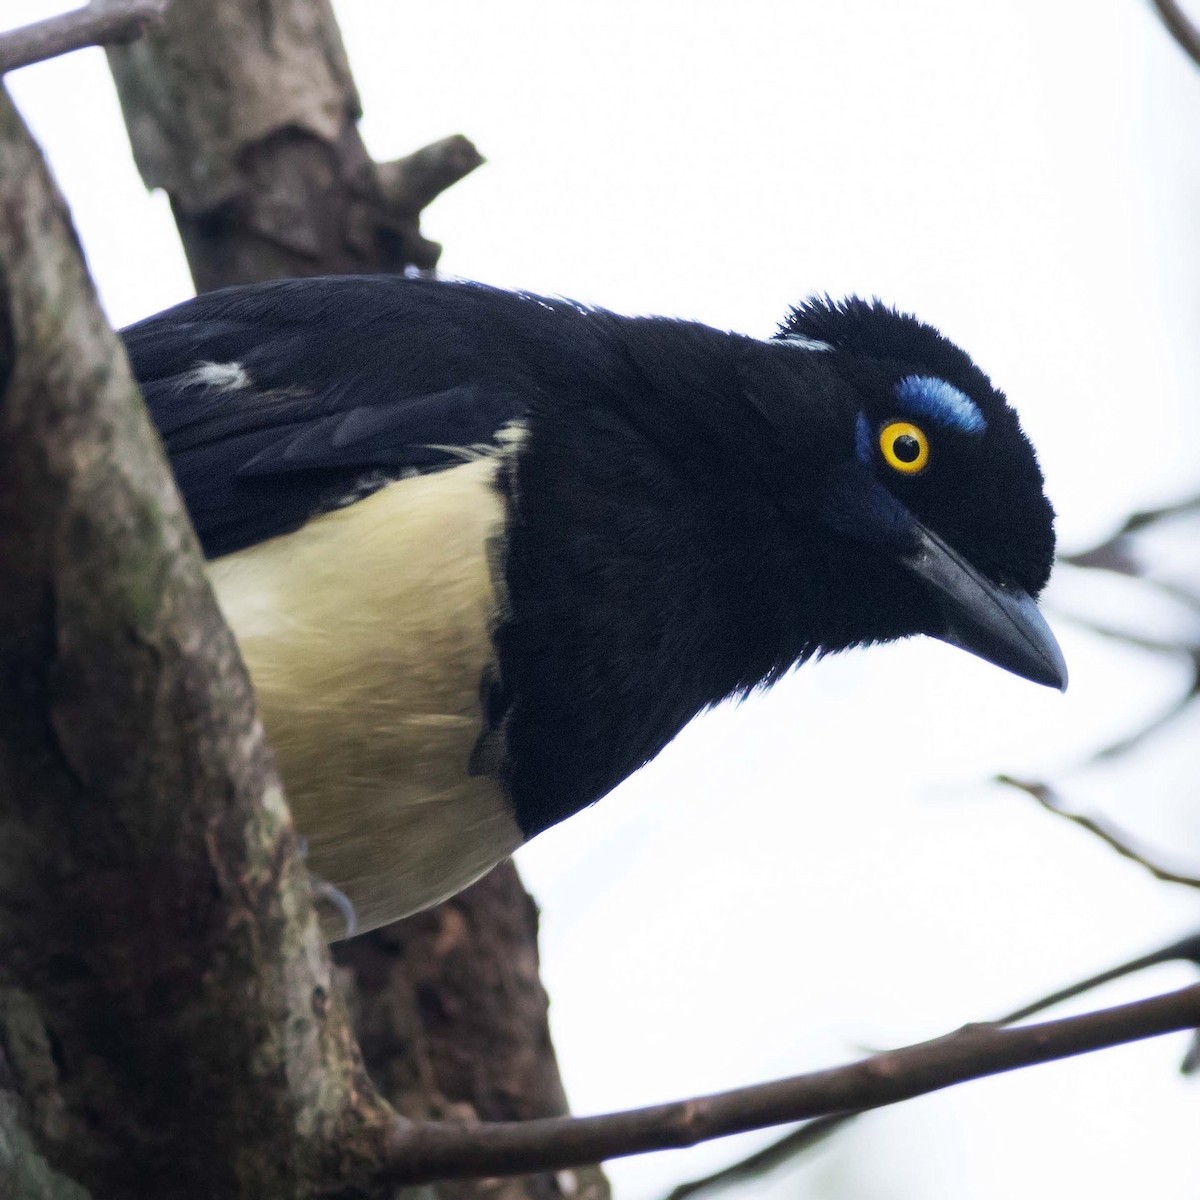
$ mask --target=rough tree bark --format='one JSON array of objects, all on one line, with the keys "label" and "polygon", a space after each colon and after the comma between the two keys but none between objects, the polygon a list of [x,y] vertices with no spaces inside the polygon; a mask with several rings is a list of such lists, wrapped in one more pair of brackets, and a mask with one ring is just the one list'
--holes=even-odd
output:
[{"label": "rough tree bark", "polygon": [[[361,108],[328,0],[175,0],[164,22],[140,43],[108,52],[138,165],[147,183],[168,192],[199,290],[274,277],[346,272],[384,272],[433,267],[441,249],[420,234],[419,213],[436,195],[483,161],[467,138],[449,137],[394,163],[374,164],[355,127]],[[409,1116],[475,1115],[485,1120],[558,1116],[568,1111],[549,1034],[546,997],[537,975],[537,911],[509,862],[457,899],[426,914],[335,948],[369,1069],[395,1107]],[[513,1180],[438,1185],[441,1196],[604,1197],[608,1188],[598,1169]]]},{"label": "rough tree bark", "polygon": [[7,1197],[301,1197],[357,1156],[355,1134],[388,1116],[362,1069],[315,920],[290,818],[266,750],[247,677],[206,582],[198,549],[116,341],[99,311],[64,207],[6,94],[0,89],[0,1195]]},{"label": "rough tree bark", "polygon": [[356,129],[360,105],[329,0],[176,0],[161,25],[137,43],[108,51],[137,164],[148,186],[163,188],[169,196],[198,290],[271,278],[319,274],[401,271],[407,267],[433,268],[441,248],[420,234],[419,213],[438,193],[483,162],[472,144],[462,136],[449,137],[395,163],[374,164]]},{"label": "rough tree bark", "polygon": [[[0,1197],[17,1200],[104,1197],[330,1197],[383,1200],[387,1179],[414,1180],[479,1170],[513,1171],[676,1145],[773,1122],[888,1103],[980,1075],[1196,1026],[1197,986],[1103,1012],[1007,1031],[988,1025],[834,1070],[600,1118],[473,1125],[477,1112],[525,1118],[562,1107],[536,969],[533,908],[512,874],[498,873],[441,910],[345,949],[354,970],[364,1039],[378,1056],[386,1083],[412,1113],[467,1116],[465,1122],[396,1122],[362,1072],[319,937],[286,809],[266,753],[245,674],[207,588],[193,539],[111,334],[99,314],[63,207],[6,96],[0,91]],[[518,1192],[596,1193],[600,1177],[576,1174],[527,1180]],[[1196,959],[1192,938],[1106,976],[1170,958]],[[1067,995],[1063,992],[1004,1020],[1013,1021]],[[504,1191],[493,1179],[465,1194]]]}]

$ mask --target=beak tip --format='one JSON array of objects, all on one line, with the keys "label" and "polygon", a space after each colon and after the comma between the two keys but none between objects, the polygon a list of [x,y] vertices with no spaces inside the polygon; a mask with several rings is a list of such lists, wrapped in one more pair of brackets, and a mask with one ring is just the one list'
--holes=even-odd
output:
[{"label": "beak tip", "polygon": [[1068,688],[1068,679],[1065,672],[1057,673],[1051,677],[1038,681],[1051,688],[1061,694],[1065,694]]},{"label": "beak tip", "polygon": [[914,529],[915,549],[900,557],[900,563],[930,586],[941,615],[942,629],[933,635],[1029,681],[1065,692],[1068,684],[1068,673],[1062,650],[1032,595],[1016,587],[989,579],[931,530],[918,523]]},{"label": "beak tip", "polygon": [[1049,685],[1054,687],[1061,694],[1066,694],[1069,682],[1069,675],[1066,663],[1060,646],[1047,626],[1045,630],[1045,639],[1042,644],[1047,654],[1050,678]]},{"label": "beak tip", "polygon": [[1032,655],[1026,657],[1023,664],[1018,665],[1010,659],[991,659],[995,664],[1044,686],[1054,689],[1061,694],[1067,691],[1069,680],[1068,670],[1061,648],[1053,634],[1038,614],[1036,619],[1030,618],[1031,631],[1036,634],[1035,648]]},{"label": "beak tip", "polygon": [[[981,656],[996,665],[1031,681],[1053,689],[1062,694],[1068,690],[1069,674],[1060,646],[1047,626],[1042,622],[1039,614],[1037,619],[1040,628],[1034,625],[1033,629],[1038,635],[1036,645],[1031,655],[1027,646],[1022,660],[1007,654],[993,655],[985,652]],[[964,648],[978,654],[980,650],[967,644]]]},{"label": "beak tip", "polygon": [[1066,666],[1056,644],[1039,647],[1040,652],[1036,658],[1029,656],[1019,661],[1008,655],[998,655],[965,643],[956,637],[951,643],[977,655],[986,661],[1030,682],[1053,689],[1061,694],[1067,691],[1069,679]]}]

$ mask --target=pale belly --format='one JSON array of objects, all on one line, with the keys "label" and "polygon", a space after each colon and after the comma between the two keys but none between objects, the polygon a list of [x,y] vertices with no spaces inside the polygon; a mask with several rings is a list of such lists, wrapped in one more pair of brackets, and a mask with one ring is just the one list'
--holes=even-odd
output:
[{"label": "pale belly", "polygon": [[[502,501],[492,486],[497,461],[489,458],[390,485],[366,499],[312,521],[305,528],[209,564],[211,580],[247,663],[297,826],[308,842],[310,869],[348,895],[363,931],[447,898],[507,856],[523,841],[507,801],[493,776],[469,774],[468,764],[482,727],[480,684],[483,667],[493,659],[490,630],[496,607],[487,544],[503,520]],[[340,917],[326,922],[332,936],[341,932]]]}]

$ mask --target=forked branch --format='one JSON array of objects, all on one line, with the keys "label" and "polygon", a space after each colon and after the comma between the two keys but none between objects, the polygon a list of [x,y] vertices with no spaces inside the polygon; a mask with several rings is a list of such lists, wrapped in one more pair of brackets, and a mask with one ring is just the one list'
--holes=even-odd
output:
[{"label": "forked branch", "polygon": [[1196,64],[1200,66],[1200,30],[1190,20],[1175,0],[1152,0],[1164,24],[1175,40]]},{"label": "forked branch", "polygon": [[973,1079],[1200,1026],[1200,984],[1160,996],[1061,1020],[1009,1029],[990,1024],[970,1025],[950,1035],[832,1069],[679,1102],[600,1116],[500,1123],[405,1122],[394,1126],[384,1142],[383,1176],[392,1183],[412,1184],[440,1179],[502,1175],[567,1168],[620,1156],[688,1146],[717,1137],[827,1115],[881,1107]]},{"label": "forked branch", "polygon": [[163,17],[170,0],[94,0],[84,7],[0,34],[0,74],[88,47],[126,44],[142,36],[149,27]]},{"label": "forked branch", "polygon": [[1016,788],[1032,797],[1047,811],[1063,818],[1093,834],[1123,857],[1141,866],[1160,881],[1200,889],[1200,878],[1172,870],[1154,861],[1143,852],[1134,848],[1126,835],[1110,828],[1094,818],[1067,810],[1057,792],[1046,783],[1020,780],[1007,775],[998,775],[996,781]]}]

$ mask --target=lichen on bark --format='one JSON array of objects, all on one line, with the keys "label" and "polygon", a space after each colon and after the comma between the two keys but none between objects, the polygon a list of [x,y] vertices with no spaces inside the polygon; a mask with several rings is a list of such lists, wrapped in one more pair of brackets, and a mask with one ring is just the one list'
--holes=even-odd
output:
[{"label": "lichen on bark", "polygon": [[311,908],[305,872],[235,644],[216,608],[190,526],[116,340],[99,312],[65,208],[7,96],[0,92],[0,733],[0,1048],[4,1060],[2,1143],[35,1145],[47,1169],[25,1169],[17,1195],[67,1195],[54,1180],[66,1177],[96,1196],[304,1196],[329,1180],[328,1161],[388,1114],[364,1076]]}]

